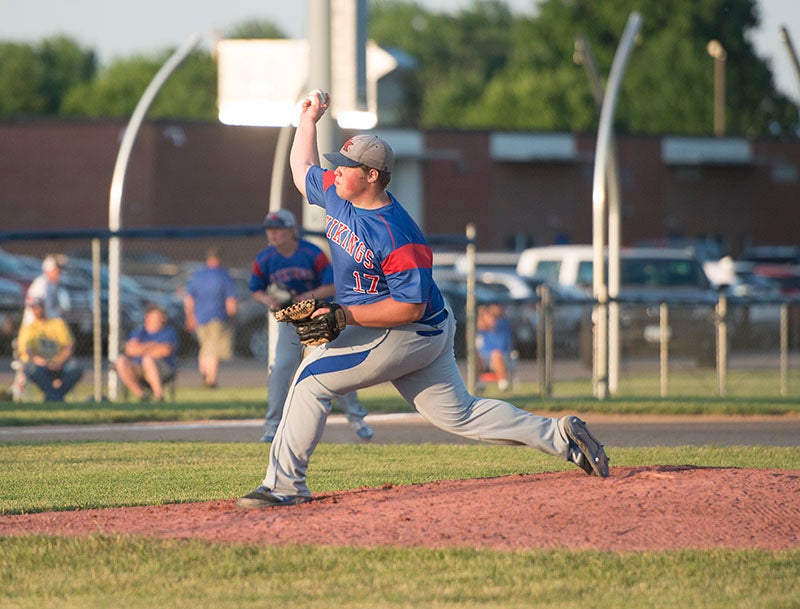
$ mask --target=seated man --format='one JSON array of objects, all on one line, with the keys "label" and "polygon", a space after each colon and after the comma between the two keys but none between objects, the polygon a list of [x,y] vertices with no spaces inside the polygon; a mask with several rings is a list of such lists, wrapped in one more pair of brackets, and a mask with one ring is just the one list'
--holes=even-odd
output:
[{"label": "seated man", "polygon": [[26,378],[36,384],[43,393],[46,401],[64,401],[64,397],[81,379],[83,372],[79,364],[72,358],[74,347],[74,338],[68,326],[61,317],[47,318],[45,314],[45,299],[40,297],[28,297],[26,303],[34,318],[20,328],[17,343],[18,353]]},{"label": "seated man", "polygon": [[480,305],[478,311],[476,345],[478,353],[479,364],[482,370],[490,372],[493,380],[497,381],[499,391],[506,391],[510,386],[509,364],[513,347],[512,331],[503,307],[498,304]]},{"label": "seated man", "polygon": [[124,354],[119,356],[115,366],[121,380],[130,391],[141,400],[147,399],[147,386],[152,392],[153,399],[163,402],[163,384],[174,376],[177,361],[176,354],[178,343],[177,334],[173,328],[167,324],[167,313],[157,305],[151,305],[146,309],[143,325],[133,331],[124,348]]}]

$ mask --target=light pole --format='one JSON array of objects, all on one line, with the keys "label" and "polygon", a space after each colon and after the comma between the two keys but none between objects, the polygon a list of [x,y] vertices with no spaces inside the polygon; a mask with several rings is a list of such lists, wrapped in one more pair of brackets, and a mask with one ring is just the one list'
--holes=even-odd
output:
[{"label": "light pole", "polygon": [[[153,78],[137,104],[125,130],[115,163],[109,195],[109,230],[113,233],[121,229],[122,205],[122,198],[129,159],[144,116],[161,88],[172,73],[183,61],[200,41],[199,34],[192,34],[170,57],[162,66]],[[120,280],[121,242],[119,237],[113,236],[109,239],[108,268],[109,276],[108,299],[108,322],[109,326],[108,347],[108,360],[113,363],[119,355],[120,338],[119,334],[120,326]],[[116,373],[112,368],[109,372],[108,383],[109,399],[116,400],[118,386]]]},{"label": "light pole", "polygon": [[605,236],[604,232],[607,204],[606,184],[614,115],[619,91],[629,56],[641,25],[642,19],[640,13],[632,12],[629,16],[626,26],[614,57],[601,108],[595,152],[592,196],[593,230],[593,295],[596,303],[594,313],[595,320],[593,382],[595,398],[604,399],[608,396],[608,286],[605,279]]},{"label": "light pole", "polygon": [[800,82],[800,60],[799,60],[793,44],[788,30],[786,26],[782,26],[780,30],[780,36],[786,47],[788,52],[797,78]]},{"label": "light pole", "polygon": [[[621,188],[613,132],[609,137],[606,173],[608,196],[608,277],[607,286],[609,302],[608,308],[608,393],[613,396],[617,393],[619,384],[620,352],[619,342],[619,305],[616,301],[620,291],[619,258],[622,238],[621,233]],[[597,63],[589,42],[583,34],[576,36],[574,61],[583,66],[589,80],[592,94],[599,111],[601,111],[605,92],[605,88],[601,80]]]},{"label": "light pole", "polygon": [[714,39],[709,42],[707,46],[707,50],[709,54],[714,60],[714,134],[719,137],[724,136],[725,132],[725,67],[727,54],[720,42]]}]

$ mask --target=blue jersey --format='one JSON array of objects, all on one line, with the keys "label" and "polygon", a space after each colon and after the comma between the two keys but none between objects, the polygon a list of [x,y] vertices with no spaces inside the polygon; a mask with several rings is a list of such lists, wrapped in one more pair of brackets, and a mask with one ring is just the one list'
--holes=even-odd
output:
[{"label": "blue jersey", "polygon": [[263,291],[273,284],[285,287],[294,295],[314,290],[322,285],[332,284],[334,280],[333,271],[329,260],[323,251],[315,245],[307,241],[300,239],[294,253],[288,257],[284,257],[272,246],[265,249],[257,255],[253,263],[249,288],[251,292]]},{"label": "blue jersey", "polygon": [[478,330],[477,333],[478,350],[482,358],[488,362],[493,351],[498,350],[505,354],[509,354],[513,348],[513,341],[512,330],[508,319],[504,318],[500,318],[495,321],[494,327],[490,330]]},{"label": "blue jersey", "polygon": [[[178,340],[176,331],[172,326],[166,325],[160,330],[154,333],[150,333],[142,326],[134,329],[130,336],[130,339],[138,339],[140,343],[152,342],[165,343],[169,344],[172,348],[171,354],[164,359],[170,366],[174,368],[177,362],[177,358]],[[131,360],[137,363],[141,364],[141,357],[132,357]]]},{"label": "blue jersey", "polygon": [[193,274],[187,286],[187,292],[195,301],[194,311],[198,324],[204,325],[214,320],[228,321],[226,306],[226,300],[236,296],[235,284],[226,269],[219,267],[214,268],[205,266]]},{"label": "blue jersey", "polygon": [[432,277],[432,252],[421,230],[400,203],[390,194],[391,203],[375,210],[359,209],[337,195],[334,183],[335,173],[311,166],[306,176],[306,190],[308,201],[326,209],[326,235],[330,245],[337,302],[347,305],[370,304],[390,297],[399,302],[426,303],[426,308],[422,323],[440,314],[444,306],[443,298]]}]

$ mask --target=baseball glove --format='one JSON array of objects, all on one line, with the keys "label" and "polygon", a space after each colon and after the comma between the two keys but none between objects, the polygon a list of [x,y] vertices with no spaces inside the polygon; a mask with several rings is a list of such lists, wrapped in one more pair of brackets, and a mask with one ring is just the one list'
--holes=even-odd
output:
[{"label": "baseball glove", "polygon": [[[289,305],[275,312],[275,319],[280,322],[291,322],[294,326],[302,344],[308,346],[313,346],[327,343],[335,339],[346,326],[345,312],[340,305],[319,299],[307,299]],[[320,309],[328,309],[325,313],[313,318],[311,314]]]}]

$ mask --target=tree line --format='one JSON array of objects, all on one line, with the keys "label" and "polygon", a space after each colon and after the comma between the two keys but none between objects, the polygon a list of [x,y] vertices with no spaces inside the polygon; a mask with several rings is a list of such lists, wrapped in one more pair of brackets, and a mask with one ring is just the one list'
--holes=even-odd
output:
[{"label": "tree line", "polygon": [[[710,40],[720,41],[726,52],[726,132],[732,136],[798,135],[798,108],[776,88],[770,64],[757,55],[749,37],[760,25],[757,0],[626,0],[614,3],[594,0],[540,0],[533,15],[514,14],[501,0],[475,0],[467,9],[445,13],[428,10],[410,0],[372,0],[369,4],[369,37],[386,49],[400,51],[412,58],[415,68],[401,73],[405,96],[401,111],[401,126],[413,128],[477,130],[490,129],[589,132],[596,129],[598,112],[586,73],[577,60],[575,43],[579,35],[588,42],[602,77],[609,73],[615,52],[630,13],[636,9],[642,16],[642,27],[624,77],[616,117],[616,130],[623,133],[708,135],[713,132],[714,61],[706,49]],[[117,59],[101,67],[93,50],[66,36],[55,36],[33,44],[0,42],[0,120],[47,116],[67,118],[129,118],[146,86],[173,50]],[[169,79],[148,113],[149,117],[216,121],[216,62],[210,51],[194,50]],[[227,38],[284,38],[284,33],[272,22],[254,19],[239,24],[223,35]]]}]

